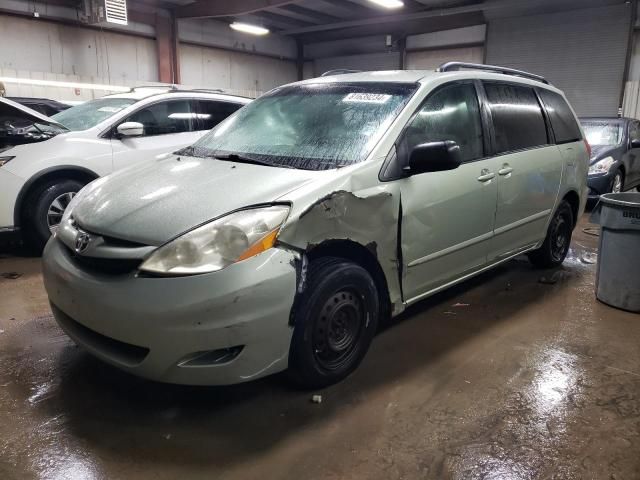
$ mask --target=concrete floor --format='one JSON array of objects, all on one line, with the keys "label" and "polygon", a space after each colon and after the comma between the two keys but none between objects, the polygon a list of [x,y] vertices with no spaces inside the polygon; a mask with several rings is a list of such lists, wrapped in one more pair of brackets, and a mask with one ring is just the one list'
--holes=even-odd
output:
[{"label": "concrete floor", "polygon": [[33,478],[56,479],[202,479],[430,478],[489,479],[577,478],[618,479],[640,478],[640,316],[613,309],[597,302],[594,296],[595,265],[591,263],[598,239],[582,231],[587,225],[584,217],[575,233],[572,251],[554,285],[539,281],[553,272],[537,271],[520,259],[419,304],[380,332],[361,368],[349,379],[322,392],[322,404],[310,403],[311,394],[291,390],[278,376],[229,388],[194,388],[157,384],[131,377],[90,357],[70,342],[52,320],[41,282],[39,259],[0,257],[0,273],[17,272],[20,278],[0,278],[0,478],[6,480]]}]

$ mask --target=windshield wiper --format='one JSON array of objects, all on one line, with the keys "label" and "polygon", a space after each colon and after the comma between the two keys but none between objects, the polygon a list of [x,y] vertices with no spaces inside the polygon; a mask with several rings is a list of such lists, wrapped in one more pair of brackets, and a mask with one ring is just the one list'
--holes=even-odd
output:
[{"label": "windshield wiper", "polygon": [[271,163],[244,156],[233,153],[229,154],[213,154],[209,156],[211,157],[220,160],[230,161],[240,163],[253,164],[257,165],[270,166],[275,166]]}]

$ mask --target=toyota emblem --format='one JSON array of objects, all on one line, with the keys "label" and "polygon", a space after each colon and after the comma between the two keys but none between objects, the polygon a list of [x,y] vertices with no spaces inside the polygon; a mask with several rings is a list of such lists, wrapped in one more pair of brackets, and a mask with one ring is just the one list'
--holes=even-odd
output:
[{"label": "toyota emblem", "polygon": [[92,239],[90,235],[86,232],[79,230],[76,237],[75,242],[75,252],[80,253],[84,252],[88,247]]}]

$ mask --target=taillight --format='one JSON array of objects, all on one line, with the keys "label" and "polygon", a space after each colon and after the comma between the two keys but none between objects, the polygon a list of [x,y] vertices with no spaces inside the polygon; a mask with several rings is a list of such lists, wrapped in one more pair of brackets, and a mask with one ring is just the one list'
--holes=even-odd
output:
[{"label": "taillight", "polygon": [[584,139],[584,141],[587,151],[589,159],[591,156],[592,150],[590,145],[587,140],[588,139]]}]

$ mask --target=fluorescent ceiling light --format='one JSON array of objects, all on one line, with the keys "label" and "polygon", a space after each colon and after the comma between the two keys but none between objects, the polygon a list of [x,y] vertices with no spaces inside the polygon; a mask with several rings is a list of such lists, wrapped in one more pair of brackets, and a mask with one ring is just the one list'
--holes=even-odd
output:
[{"label": "fluorescent ceiling light", "polygon": [[73,88],[95,90],[100,90],[120,92],[128,92],[132,89],[129,87],[109,85],[85,83],[76,82],[54,81],[24,78],[4,77],[0,77],[0,82],[7,83],[11,83],[38,86],[46,86],[66,88]]},{"label": "fluorescent ceiling light", "polygon": [[371,1],[371,2],[386,8],[393,9],[403,7],[404,5],[403,1],[399,0],[368,0]]},{"label": "fluorescent ceiling light", "polygon": [[264,35],[270,32],[269,30],[263,27],[258,26],[245,23],[235,22],[229,25],[232,29],[246,33],[257,35]]}]

